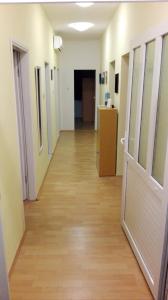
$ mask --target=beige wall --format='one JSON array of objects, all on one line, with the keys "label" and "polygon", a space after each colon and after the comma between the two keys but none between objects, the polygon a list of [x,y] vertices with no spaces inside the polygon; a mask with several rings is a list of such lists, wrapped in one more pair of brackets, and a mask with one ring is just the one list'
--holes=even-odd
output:
[{"label": "beige wall", "polygon": [[[33,136],[35,159],[36,192],[38,192],[40,187],[49,163],[47,148],[46,108],[45,101],[44,68],[44,61],[49,62],[51,69],[56,65],[56,56],[52,47],[53,31],[40,5],[31,4],[15,5],[0,5],[0,80],[1,84],[0,93],[0,135],[1,139],[0,146],[0,191],[1,195],[0,206],[2,217],[4,233],[6,255],[8,270],[11,266],[14,257],[25,228],[22,196],[19,152],[18,131],[16,112],[16,104],[12,66],[11,40],[14,40],[23,45],[29,50],[29,65],[30,87],[31,101],[33,121]],[[37,112],[36,108],[35,83],[34,72],[34,66],[41,66],[42,70],[42,101],[43,123],[43,151],[39,155],[38,146]],[[54,150],[58,134],[55,127],[56,125],[55,114],[52,113],[52,146]],[[52,81],[51,88],[51,100],[52,112],[55,110],[54,85]]]},{"label": "beige wall", "polygon": [[[120,73],[120,85],[121,83],[121,56],[129,52],[130,41],[136,38],[147,31],[153,27],[158,25],[168,20],[168,3],[124,3],[120,4],[113,16],[112,20],[104,34],[102,38],[102,49],[101,47],[102,58],[101,71],[109,71],[109,63],[115,60],[115,73]],[[123,151],[122,147],[120,143],[120,139],[124,136],[124,129],[123,118],[121,118],[119,113],[118,139],[117,162],[117,176],[122,174],[122,168]],[[122,105],[122,101],[120,104],[120,89],[119,93],[115,95],[114,102],[116,106],[119,110]],[[104,92],[109,90],[108,84],[101,87],[100,95],[101,95],[100,101],[103,102],[104,96]]]}]

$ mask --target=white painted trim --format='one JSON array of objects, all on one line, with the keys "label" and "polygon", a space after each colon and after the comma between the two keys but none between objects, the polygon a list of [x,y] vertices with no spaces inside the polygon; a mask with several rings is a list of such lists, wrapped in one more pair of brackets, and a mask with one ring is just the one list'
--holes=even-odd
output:
[{"label": "white painted trim", "polygon": [[27,152],[28,174],[28,200],[36,200],[37,196],[35,184],[35,166],[34,151],[33,136],[33,132],[32,111],[31,103],[30,88],[29,67],[29,53],[27,48],[23,45],[17,41],[11,39],[10,43],[11,55],[13,83],[13,90],[15,91],[14,65],[13,58],[13,48],[17,49],[21,52],[22,56],[21,64],[22,82],[23,92],[24,90],[23,96],[24,108],[26,112],[25,116],[26,138]]},{"label": "white painted trim", "polygon": [[15,94],[16,102],[17,114],[16,112],[17,118],[17,124],[19,140],[20,166],[22,178],[22,185],[21,183],[22,189],[22,198],[23,200],[27,199],[28,191],[28,184],[25,179],[26,178],[28,174],[27,161],[26,140],[25,119],[25,114],[23,102],[23,90],[22,85],[21,66],[21,52],[14,50],[13,53],[14,68],[15,86]]},{"label": "white painted trim", "polygon": [[126,124],[125,141],[125,152],[128,152],[128,143],[129,131],[129,127],[130,111],[131,102],[132,90],[132,81],[133,73],[134,57],[134,52],[132,49],[130,52],[129,68],[128,85],[127,101],[127,105],[126,120]]},{"label": "white painted trim", "polygon": [[9,289],[8,280],[6,264],[5,258],[4,245],[3,232],[2,228],[1,215],[0,216],[0,299],[3,300],[10,300]]},{"label": "white painted trim", "polygon": [[146,45],[144,43],[141,48],[141,55],[140,59],[141,61],[140,65],[142,66],[140,72],[139,84],[138,89],[138,96],[137,103],[136,118],[137,122],[136,123],[135,137],[134,152],[134,156],[136,160],[137,161],[138,161],[139,147],[139,142],[140,132],[141,126],[140,128],[141,123],[142,107],[143,92],[144,80],[145,62],[146,49]]},{"label": "white painted trim", "polygon": [[13,47],[17,50],[23,52],[29,52],[28,47],[27,47],[18,41],[16,40],[11,39],[13,40],[10,41],[12,49],[11,49],[13,52]]},{"label": "white painted trim", "polygon": [[129,60],[128,80],[127,102],[126,121],[126,129],[125,133],[124,152],[124,164],[123,177],[122,190],[122,194],[121,213],[121,221],[124,220],[125,210],[125,202],[126,204],[125,198],[126,192],[127,168],[127,159],[126,154],[128,151],[128,144],[129,126],[130,109],[131,97],[132,82],[133,68],[134,58],[134,54],[133,49],[130,53]]},{"label": "white painted trim", "polygon": [[[42,82],[41,76],[42,78],[41,72],[41,68],[40,66],[36,66],[34,67],[35,73],[35,81],[36,97],[36,106],[37,118],[37,122],[38,138],[38,148],[39,152],[38,150],[39,156],[42,153],[43,149],[43,122],[42,115],[43,117],[42,100],[42,86],[41,82]],[[40,89],[40,108],[41,110],[39,111],[39,106],[38,99],[39,95],[38,95],[37,78],[37,70],[39,70]],[[42,143],[40,146],[40,136],[39,119],[39,114],[40,112],[41,118],[41,135]]]},{"label": "white painted trim", "polygon": [[[163,211],[167,212],[162,220],[162,235],[164,235],[164,243],[162,251],[162,252],[161,273],[159,275],[157,279],[158,283],[158,300],[160,300],[161,295],[165,294],[165,290],[164,289],[165,287],[163,283],[164,280],[168,281],[167,277],[168,259],[167,252],[168,254],[168,196],[167,198],[168,192],[168,149],[168,140],[167,142],[167,147],[165,163],[164,177],[163,186],[163,190],[165,194],[164,197],[163,207]],[[165,297],[164,300],[166,300]]]},{"label": "white painted trim", "polygon": [[[166,192],[167,195],[168,193],[168,167],[165,167],[164,174],[164,176],[163,187]],[[167,146],[166,155],[165,162],[165,166],[168,166],[168,139],[167,142]]]},{"label": "white painted trim", "polygon": [[128,165],[127,159],[125,153],[124,154],[124,165],[123,174],[122,189],[122,195],[121,210],[121,224],[122,222],[125,218],[125,210],[126,200],[126,196],[127,180],[127,163]]},{"label": "white painted trim", "polygon": [[167,283],[167,275],[168,257],[168,253],[167,249],[168,241],[168,213],[166,219],[166,224],[165,237],[163,250],[162,261],[160,277],[158,281],[159,281],[159,285],[158,298],[157,298],[158,300],[162,299],[164,300],[168,300],[167,296],[165,299],[165,291]]},{"label": "white painted trim", "polygon": [[59,82],[60,84],[60,79],[59,68],[55,67],[54,68],[54,94],[56,109],[56,122],[55,127],[56,125],[56,129],[58,132],[58,137],[60,134],[60,126],[61,128],[60,119],[60,86]]},{"label": "white painted trim", "polygon": [[160,37],[158,37],[155,42],[156,43],[155,48],[154,68],[153,75],[152,91],[151,106],[150,116],[149,123],[149,128],[147,154],[147,167],[146,165],[148,175],[150,176],[152,172],[153,152],[154,143],[155,135],[155,127],[157,110],[158,96],[159,89],[160,71],[161,64],[162,46],[162,38]]},{"label": "white painted trim", "polygon": [[52,128],[51,111],[51,88],[50,71],[50,66],[49,62],[45,62],[45,86],[46,104],[46,108],[47,126],[47,132],[48,150],[48,155],[49,159],[51,157],[53,153],[52,148]]}]

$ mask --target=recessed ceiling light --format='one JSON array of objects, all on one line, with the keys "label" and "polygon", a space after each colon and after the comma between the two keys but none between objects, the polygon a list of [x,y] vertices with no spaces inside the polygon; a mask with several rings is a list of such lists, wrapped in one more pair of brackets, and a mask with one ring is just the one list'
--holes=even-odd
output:
[{"label": "recessed ceiling light", "polygon": [[95,3],[89,2],[77,2],[76,4],[81,7],[85,7],[83,8],[88,7],[89,7],[93,5]]},{"label": "recessed ceiling light", "polygon": [[74,22],[76,23],[72,23],[68,24],[68,26],[76,30],[81,32],[84,31],[85,31],[94,26],[94,24],[89,22]]}]

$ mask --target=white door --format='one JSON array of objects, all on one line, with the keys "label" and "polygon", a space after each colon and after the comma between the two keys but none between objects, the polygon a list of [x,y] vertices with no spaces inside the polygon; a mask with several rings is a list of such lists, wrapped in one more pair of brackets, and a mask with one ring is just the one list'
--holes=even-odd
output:
[{"label": "white door", "polygon": [[51,104],[50,81],[50,71],[49,64],[47,63],[45,63],[45,75],[46,93],[46,104],[47,122],[47,129],[48,147],[48,155],[51,156],[52,154],[52,134],[51,129],[52,131],[51,116]]},{"label": "white door", "polygon": [[5,259],[4,246],[3,234],[2,230],[1,215],[0,217],[0,299],[3,300],[8,300],[10,299],[9,294],[8,280],[7,276],[6,265]]},{"label": "white door", "polygon": [[122,225],[152,292],[155,298],[157,298],[159,285],[159,276],[160,276],[166,218],[168,195],[168,149],[167,145],[168,131],[168,37],[168,24],[151,32],[132,45],[130,55],[129,73],[128,102],[127,120],[125,138],[125,167],[123,183],[122,216]]},{"label": "white door", "polygon": [[59,74],[59,69],[55,68],[54,69],[54,87],[55,93],[56,109],[56,130],[58,131],[58,135],[59,135],[60,129],[60,92],[59,87],[60,89]]},{"label": "white door", "polygon": [[23,86],[22,82],[21,63],[21,56],[19,51],[15,50],[13,50],[14,69],[15,85],[15,89],[17,105],[17,112],[18,126],[19,134],[20,154],[21,166],[22,182],[23,200],[27,199],[28,193],[28,175],[27,154],[26,136],[25,119],[25,115],[23,97]]}]

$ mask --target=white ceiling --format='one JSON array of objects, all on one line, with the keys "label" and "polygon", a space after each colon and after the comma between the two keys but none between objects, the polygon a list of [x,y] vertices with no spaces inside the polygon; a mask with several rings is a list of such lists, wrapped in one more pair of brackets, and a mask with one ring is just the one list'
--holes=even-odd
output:
[{"label": "white ceiling", "polygon": [[[56,33],[67,39],[98,39],[101,35],[107,26],[110,21],[115,10],[118,4],[114,3],[96,3],[90,7],[86,8],[82,8],[78,6],[74,3],[63,3],[65,4],[59,3],[49,4],[42,4],[42,5]],[[68,23],[76,22],[80,22],[85,21],[94,23],[96,25],[87,31],[83,32],[78,32],[73,29],[68,27]]]}]

